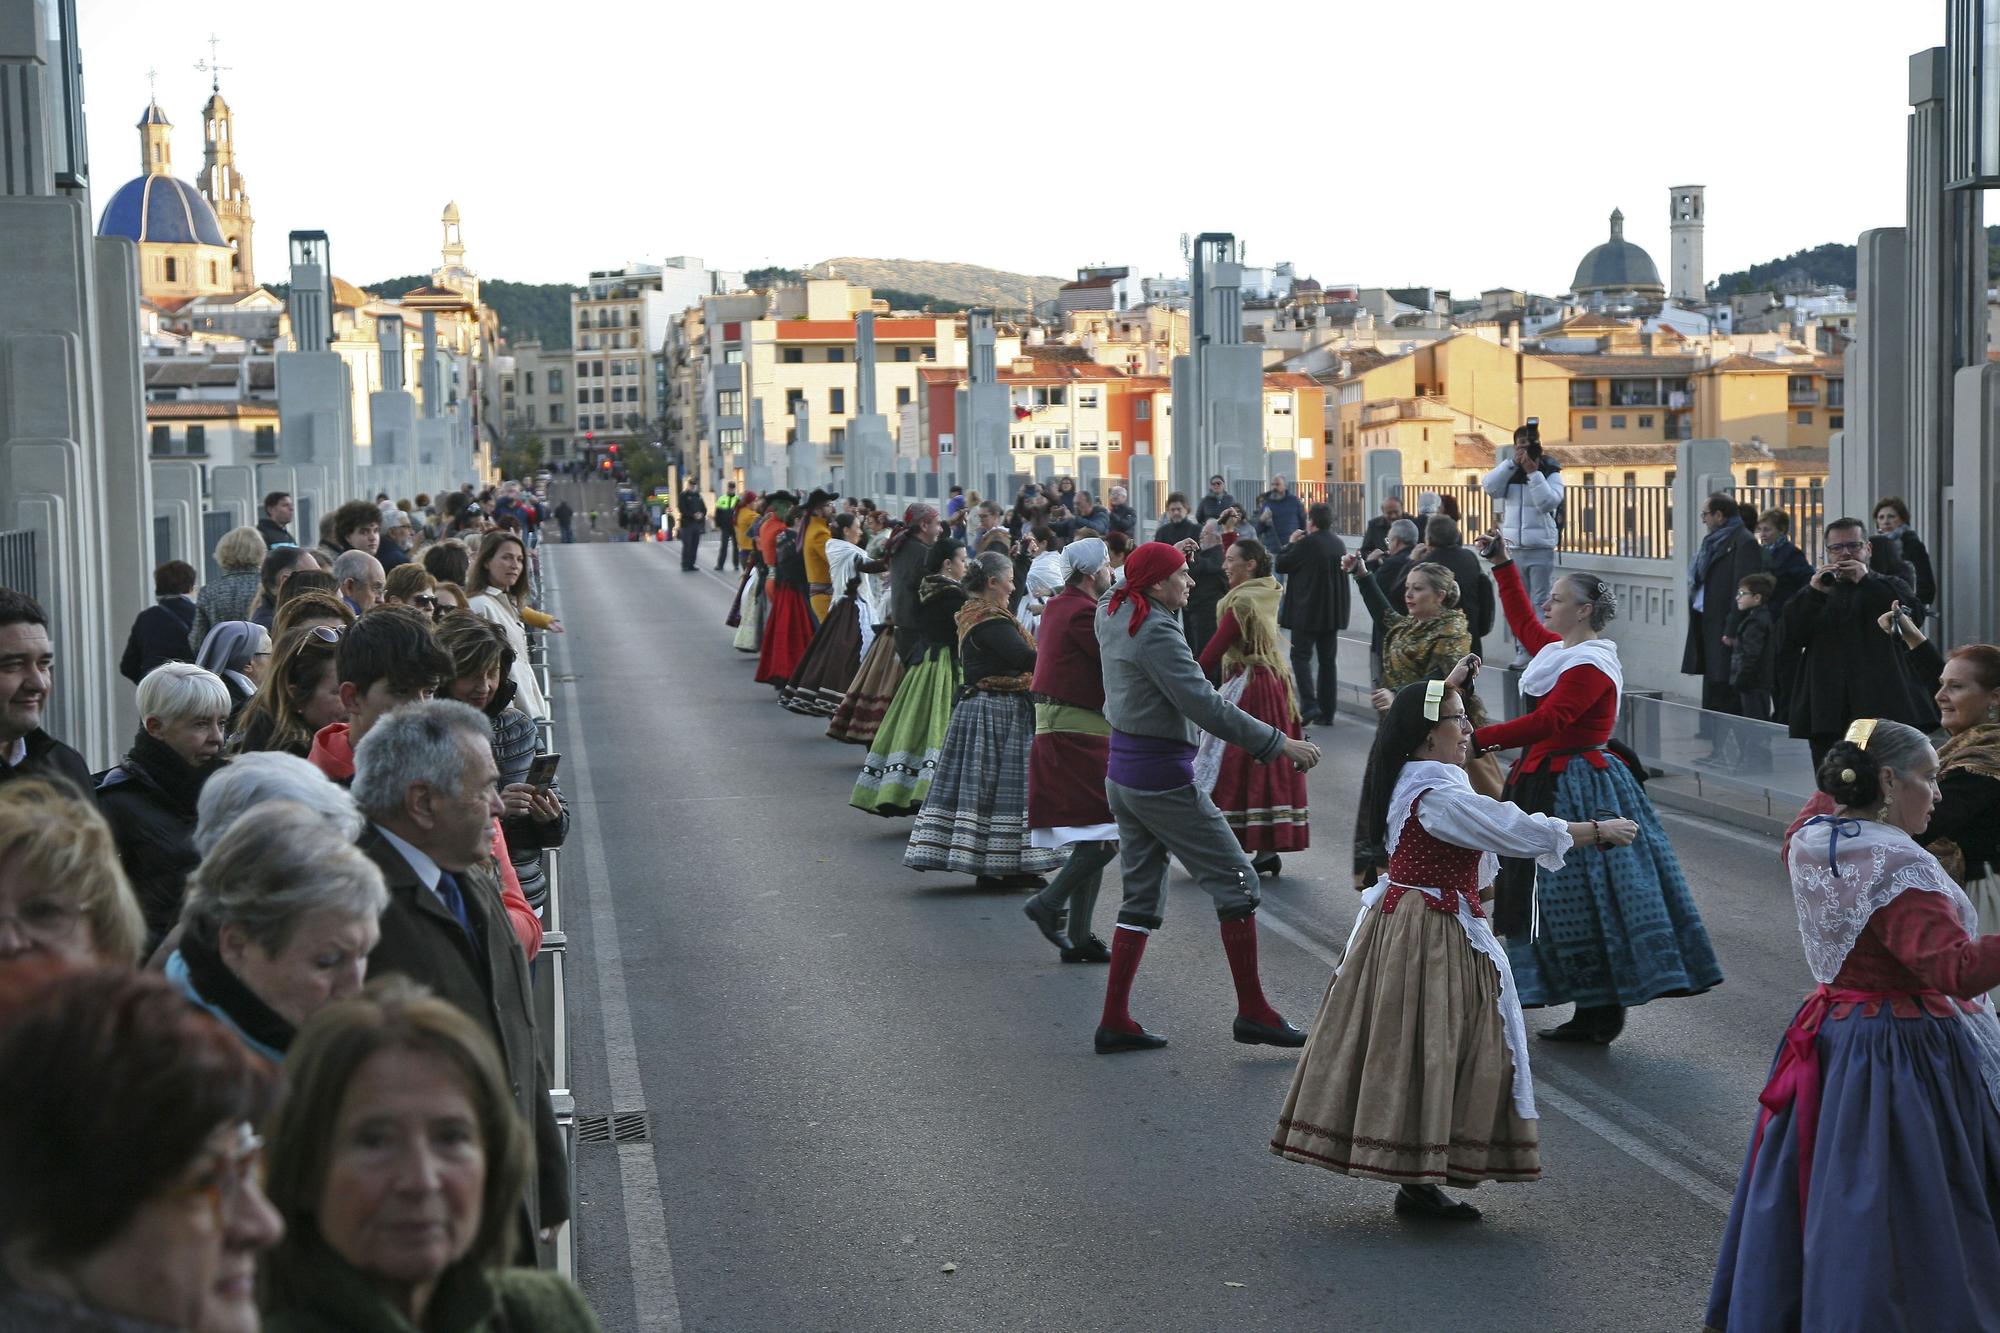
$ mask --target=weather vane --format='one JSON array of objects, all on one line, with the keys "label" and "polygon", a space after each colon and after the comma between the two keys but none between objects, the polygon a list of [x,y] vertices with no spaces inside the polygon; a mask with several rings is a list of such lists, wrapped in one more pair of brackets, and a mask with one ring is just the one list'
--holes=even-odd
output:
[{"label": "weather vane", "polygon": [[206,61],[198,61],[194,67],[199,72],[211,73],[212,91],[219,92],[219,73],[233,69],[219,64],[219,37],[211,33],[208,43],[211,48],[210,58]]},{"label": "weather vane", "polygon": [[149,68],[146,74],[149,82],[149,101],[157,102],[157,71],[153,68]]}]

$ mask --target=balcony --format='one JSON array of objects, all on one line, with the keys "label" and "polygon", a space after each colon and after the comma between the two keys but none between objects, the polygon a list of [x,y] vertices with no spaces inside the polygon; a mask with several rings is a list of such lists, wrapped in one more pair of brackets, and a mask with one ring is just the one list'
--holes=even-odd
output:
[{"label": "balcony", "polygon": [[1793,387],[1788,390],[1788,404],[1795,406],[1807,406],[1816,405],[1819,401],[1820,395],[1818,390],[1810,387]]}]

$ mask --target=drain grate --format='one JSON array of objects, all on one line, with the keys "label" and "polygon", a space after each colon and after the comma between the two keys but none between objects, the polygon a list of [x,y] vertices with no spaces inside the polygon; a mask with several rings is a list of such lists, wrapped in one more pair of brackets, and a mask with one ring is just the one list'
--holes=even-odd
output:
[{"label": "drain grate", "polygon": [[578,1143],[626,1143],[651,1141],[649,1115],[643,1111],[623,1111],[605,1115],[578,1115],[575,1120]]}]

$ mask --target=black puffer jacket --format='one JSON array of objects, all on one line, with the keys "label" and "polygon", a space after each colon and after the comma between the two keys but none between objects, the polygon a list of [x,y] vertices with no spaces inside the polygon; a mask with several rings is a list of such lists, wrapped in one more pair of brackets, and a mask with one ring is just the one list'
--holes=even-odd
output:
[{"label": "black puffer jacket", "polygon": [[148,928],[147,951],[151,951],[178,920],[186,880],[200,860],[193,846],[197,802],[202,785],[219,764],[196,769],[186,764],[170,747],[141,730],[123,763],[105,773],[96,783],[99,806],[113,832],[123,866],[141,905]]}]

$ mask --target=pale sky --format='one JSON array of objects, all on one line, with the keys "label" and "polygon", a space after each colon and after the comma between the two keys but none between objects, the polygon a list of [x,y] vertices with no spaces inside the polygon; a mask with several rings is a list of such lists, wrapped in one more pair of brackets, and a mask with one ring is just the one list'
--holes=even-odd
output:
[{"label": "pale sky", "polygon": [[182,180],[199,174],[209,32],[221,36],[222,89],[236,112],[239,158],[256,214],[258,278],[283,281],[288,230],[325,229],[340,276],[370,282],[435,266],[443,204],[459,201],[471,266],[488,278],[581,282],[591,269],[688,253],[723,268],[805,264],[840,255],[956,261],[1050,276],[1102,261],[1179,274],[1182,233],[1234,231],[1256,265],[1288,260],[1325,282],[1563,291],[1615,205],[1665,273],[1669,185],[1707,185],[1706,277],[1903,219],[1907,55],[1943,41],[1945,0],[1843,0],[1806,6],[1767,0],[1690,0],[1643,6],[1597,0],[1259,5],[946,5],[877,0],[837,4],[363,0],[317,7],[261,0],[79,0],[95,208],[138,169],[136,126],[154,67]]}]

